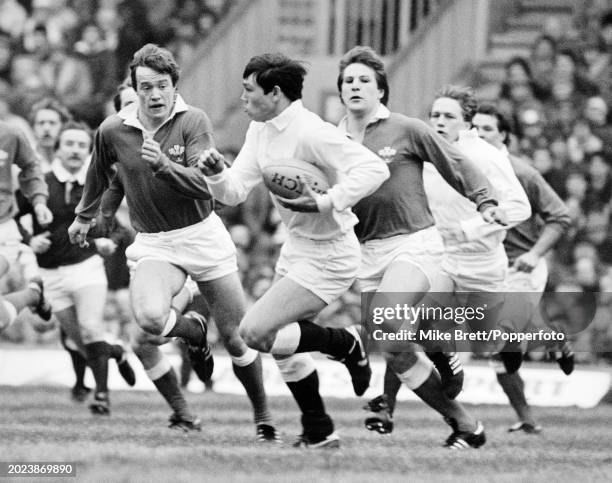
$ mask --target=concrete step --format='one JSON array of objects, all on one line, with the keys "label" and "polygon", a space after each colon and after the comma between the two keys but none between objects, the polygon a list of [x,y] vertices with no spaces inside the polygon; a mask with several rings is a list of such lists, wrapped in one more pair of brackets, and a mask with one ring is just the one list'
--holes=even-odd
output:
[{"label": "concrete step", "polygon": [[505,45],[531,47],[540,34],[538,30],[531,29],[527,30],[516,29],[501,33],[494,33],[490,35],[490,45]]},{"label": "concrete step", "polygon": [[[541,31],[542,27],[551,16],[550,13],[538,11],[530,13],[527,13],[508,18],[506,24],[509,30],[519,29],[524,30],[537,30]],[[572,15],[554,14],[554,16],[566,22],[570,22],[572,18]]]},{"label": "concrete step", "polygon": [[522,11],[546,11],[552,13],[563,13],[571,15],[574,13],[574,9],[576,2],[573,0],[521,0],[520,4]]}]

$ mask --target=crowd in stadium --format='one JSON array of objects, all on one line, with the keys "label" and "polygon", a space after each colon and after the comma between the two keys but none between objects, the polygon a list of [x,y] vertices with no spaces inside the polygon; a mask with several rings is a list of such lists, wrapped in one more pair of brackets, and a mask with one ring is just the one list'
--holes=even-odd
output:
[{"label": "crowd in stadium", "polygon": [[[606,2],[593,1],[576,13],[571,26],[550,21],[533,44],[530,57],[514,57],[505,65],[505,77],[496,90],[499,108],[513,120],[516,134],[510,149],[529,160],[570,207],[573,225],[549,257],[550,275],[549,284],[552,289],[600,291],[599,309],[591,329],[581,336],[589,339],[594,353],[578,353],[577,358],[593,361],[606,356],[598,349],[612,344],[612,299],[606,294],[612,291],[612,127],[610,111],[612,104],[612,12]],[[65,106],[74,118],[85,121],[94,129],[112,110],[112,99],[125,76],[132,53],[147,42],[154,42],[170,49],[182,65],[192,54],[197,44],[220,18],[227,13],[231,0],[178,0],[174,1],[116,0],[81,1],[75,0],[2,0],[0,4],[0,118],[26,132],[33,145],[41,143],[33,129],[32,107],[43,98],[53,97]],[[273,264],[285,235],[278,215],[264,189],[252,193],[246,203],[237,207],[220,207],[219,212],[226,223],[239,252],[238,258],[243,286],[254,301],[269,287],[273,274]],[[322,316],[332,324],[345,325],[359,314],[359,297],[351,292],[327,308]],[[15,328],[2,336],[19,339],[24,336]]]}]

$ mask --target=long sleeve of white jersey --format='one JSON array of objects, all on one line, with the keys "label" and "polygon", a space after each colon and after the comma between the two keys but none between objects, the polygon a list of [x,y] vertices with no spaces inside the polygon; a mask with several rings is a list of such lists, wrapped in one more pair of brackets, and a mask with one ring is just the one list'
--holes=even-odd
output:
[{"label": "long sleeve of white jersey", "polygon": [[257,161],[257,124],[251,123],[247,131],[244,144],[230,169],[226,168],[218,174],[205,177],[209,189],[213,197],[225,205],[234,206],[239,204],[245,201],[250,191],[258,184],[262,181],[262,177],[261,170]]},{"label": "long sleeve of white jersey", "polygon": [[329,188],[326,194],[318,195],[317,204],[321,213],[333,210],[342,211],[353,206],[361,199],[373,193],[389,176],[389,170],[385,163],[374,153],[360,144],[347,139],[338,129],[329,125],[325,125],[306,134],[298,144],[295,155],[299,159],[313,160],[320,167],[327,171],[337,171],[337,182]]},{"label": "long sleeve of white jersey", "polygon": [[473,130],[461,132],[456,146],[467,156],[474,161],[483,172],[495,190],[500,208],[504,210],[508,218],[508,225],[504,226],[494,223],[488,223],[479,215],[461,221],[460,225],[467,241],[481,239],[493,233],[504,231],[528,219],[531,215],[531,208],[527,196],[515,174],[508,158],[500,151],[477,136]]},{"label": "long sleeve of white jersey", "polygon": [[[320,127],[308,131],[300,137],[293,153],[283,153],[283,157],[294,157],[312,162],[327,174],[333,184],[325,195],[318,196],[317,203],[321,212],[325,212],[333,210],[342,211],[352,206],[362,198],[374,192],[389,177],[389,171],[385,163],[375,154],[363,146],[346,138],[337,128],[327,123],[322,123]],[[255,185],[262,181],[262,169],[267,161],[265,153],[258,155],[261,151],[257,138],[262,135],[260,125],[252,123],[246,135],[245,142],[239,154],[231,167],[214,176],[206,177],[207,183],[214,198],[227,205],[236,205],[244,201]]]},{"label": "long sleeve of white jersey", "polygon": [[272,198],[284,223],[292,234],[316,240],[326,240],[351,231],[358,220],[349,208],[356,204],[360,199],[374,192],[389,177],[389,170],[384,161],[366,147],[349,139],[336,127],[323,121],[315,114],[302,107],[300,102],[296,101],[275,119],[267,122],[252,122],[247,133],[244,145],[232,166],[213,176],[206,178],[209,189],[214,198],[227,205],[234,205],[242,203],[255,185],[263,181],[262,172],[266,166],[286,158],[298,158],[313,164],[324,172],[330,185],[327,193],[316,197],[319,212],[307,213],[293,211],[280,205],[274,196]]}]

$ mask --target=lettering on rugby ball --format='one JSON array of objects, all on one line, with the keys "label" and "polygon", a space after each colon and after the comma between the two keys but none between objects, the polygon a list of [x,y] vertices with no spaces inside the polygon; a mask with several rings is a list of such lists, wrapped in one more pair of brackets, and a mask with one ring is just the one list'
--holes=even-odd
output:
[{"label": "lettering on rugby ball", "polygon": [[265,186],[274,194],[289,199],[294,199],[302,195],[302,183],[306,183],[315,192],[321,194],[325,193],[329,187],[329,183],[325,174],[317,167],[309,162],[293,158],[276,160],[265,166],[262,171]]}]

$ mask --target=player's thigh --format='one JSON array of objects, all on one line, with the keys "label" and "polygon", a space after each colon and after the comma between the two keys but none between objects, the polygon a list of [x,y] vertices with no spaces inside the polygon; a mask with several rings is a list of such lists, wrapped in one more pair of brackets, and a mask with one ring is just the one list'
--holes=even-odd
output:
[{"label": "player's thigh", "polygon": [[454,281],[451,275],[441,270],[436,276],[434,280],[430,289],[431,292],[437,292],[444,293],[453,292],[456,286]]},{"label": "player's thigh", "polygon": [[416,305],[428,291],[430,287],[429,278],[419,267],[408,261],[398,261],[389,265],[383,276],[377,291],[373,296],[372,305],[378,307],[394,306],[399,303],[403,305]]},{"label": "player's thigh", "polygon": [[267,291],[247,312],[240,326],[241,334],[246,338],[253,338],[257,339],[271,337],[279,330],[285,326],[296,321],[311,318],[320,312],[328,304],[319,297],[309,290],[303,287],[296,282],[286,277],[280,277]]},{"label": "player's thigh", "polygon": [[167,262],[153,259],[139,260],[134,270],[130,285],[130,293],[133,310],[138,320],[143,316],[152,318],[165,316],[170,311],[172,297],[182,289],[187,275],[179,268]]}]

